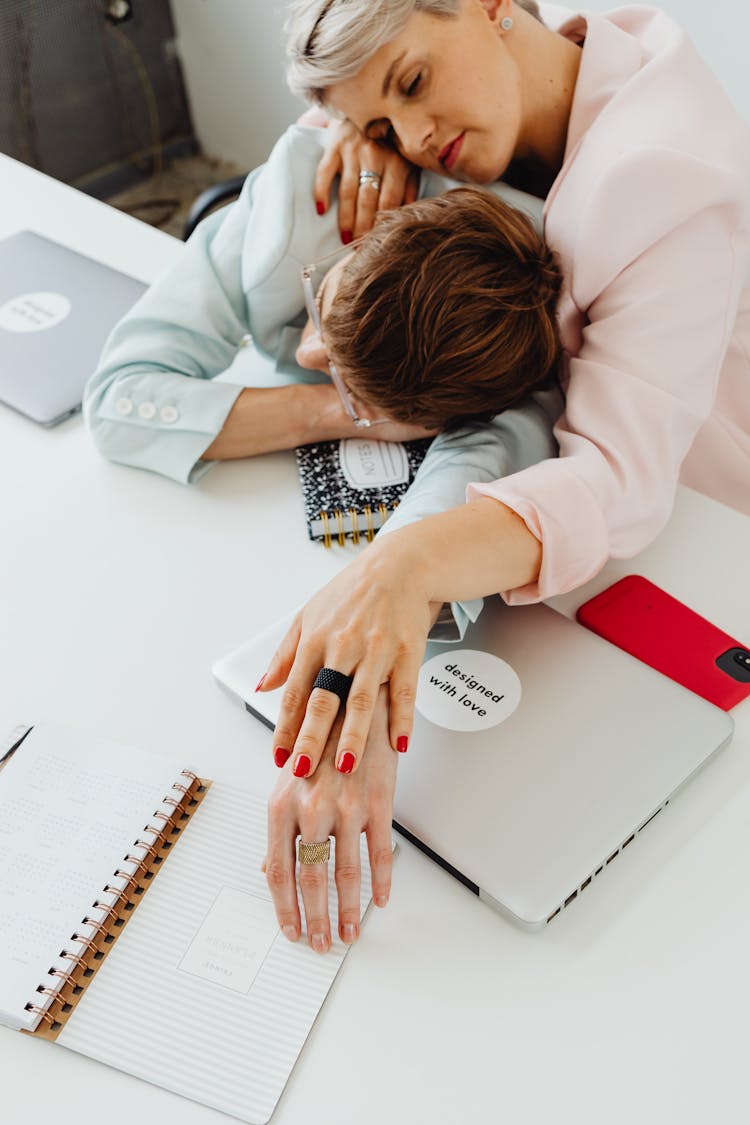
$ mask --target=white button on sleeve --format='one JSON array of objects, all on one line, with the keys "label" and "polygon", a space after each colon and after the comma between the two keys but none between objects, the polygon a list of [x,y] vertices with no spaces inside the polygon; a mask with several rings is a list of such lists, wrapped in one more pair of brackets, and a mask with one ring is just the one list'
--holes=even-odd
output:
[{"label": "white button on sleeve", "polygon": [[118,414],[122,416],[126,416],[131,414],[133,410],[133,403],[131,399],[124,397],[117,400],[115,404],[115,409]]},{"label": "white button on sleeve", "polygon": [[138,407],[138,414],[140,418],[147,421],[153,419],[156,414],[156,407],[154,403],[148,401],[144,401]]},{"label": "white button on sleeve", "polygon": [[160,418],[164,423],[171,424],[178,420],[179,414],[176,408],[171,405],[164,405],[160,411]]}]

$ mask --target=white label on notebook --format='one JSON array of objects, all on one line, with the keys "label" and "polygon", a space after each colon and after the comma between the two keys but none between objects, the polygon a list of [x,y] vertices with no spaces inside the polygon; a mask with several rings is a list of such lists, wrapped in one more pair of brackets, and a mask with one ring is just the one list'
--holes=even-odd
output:
[{"label": "white label on notebook", "polygon": [[342,440],[339,445],[339,459],[342,472],[348,484],[355,489],[367,489],[407,483],[409,479],[409,467],[406,449],[401,443],[385,442],[356,438]]},{"label": "white label on notebook", "polygon": [[0,328],[17,333],[27,333],[41,331],[55,327],[69,315],[72,307],[71,301],[62,294],[51,292],[39,292],[18,295],[5,302],[0,308]]},{"label": "white label on notebook", "polygon": [[448,651],[425,662],[420,672],[415,706],[425,718],[436,725],[452,730],[469,732],[483,730],[501,723],[515,711],[521,699],[521,683],[514,669],[506,662],[487,652],[466,649]]},{"label": "white label on notebook", "polygon": [[217,896],[179,965],[183,971],[243,994],[248,992],[279,931],[272,902],[224,885]]}]

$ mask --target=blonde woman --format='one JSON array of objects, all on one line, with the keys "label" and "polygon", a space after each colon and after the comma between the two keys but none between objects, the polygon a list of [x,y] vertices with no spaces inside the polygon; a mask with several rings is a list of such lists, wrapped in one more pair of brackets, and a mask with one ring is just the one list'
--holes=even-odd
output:
[{"label": "blonde woman", "polygon": [[[604,14],[578,14],[506,0],[297,0],[287,22],[291,87],[348,124],[344,141],[335,140],[315,189],[320,212],[332,171],[340,172],[344,242],[368,223],[368,210],[408,191],[412,166],[483,184],[502,180],[544,199],[544,234],[565,275],[558,320],[567,361],[564,377],[567,405],[555,428],[561,454],[500,481],[469,486],[466,503],[382,538],[309,602],[292,627],[267,672],[264,688],[287,684],[275,738],[289,758],[271,806],[267,870],[278,916],[289,938],[301,933],[293,843],[335,836],[341,936],[355,937],[359,831],[370,836],[377,900],[387,900],[391,864],[386,845],[397,749],[408,745],[419,664],[432,617],[441,603],[500,593],[511,603],[529,602],[573,589],[591,578],[609,558],[633,556],[664,527],[679,480],[750,513],[750,132],[684,33],[664,13],[641,5]],[[302,888],[309,940],[324,949],[330,937],[323,866],[303,867]],[[344,708],[337,693],[313,686],[323,667],[338,673],[350,687]]]}]

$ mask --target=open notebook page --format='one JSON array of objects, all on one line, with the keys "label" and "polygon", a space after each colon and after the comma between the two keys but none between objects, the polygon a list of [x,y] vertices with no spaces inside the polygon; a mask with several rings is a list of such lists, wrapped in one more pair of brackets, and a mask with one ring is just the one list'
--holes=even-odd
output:
[{"label": "open notebook page", "polygon": [[[255,1125],[268,1120],[347,950],[337,939],[327,955],[314,954],[304,938],[293,945],[280,935],[261,867],[266,845],[266,806],[263,800],[214,782],[138,908],[58,1037],[59,1043]],[[372,897],[366,851],[363,844],[362,914]],[[337,930],[334,896],[329,900],[333,935]]]},{"label": "open notebook page", "polygon": [[55,988],[61,978],[48,975],[53,966],[69,972],[71,961],[59,957],[62,950],[79,953],[84,946],[71,940],[73,932],[89,936],[94,929],[81,923],[86,914],[100,919],[104,911],[91,910],[96,900],[111,903],[116,896],[101,894],[105,885],[122,886],[127,880],[113,877],[116,869],[132,872],[136,865],[123,863],[126,853],[145,854],[132,846],[180,776],[180,768],[168,758],[74,733],[50,724],[37,724],[0,770],[0,1022],[17,1029],[34,1030],[41,1017],[24,1009],[29,1002],[45,1008],[50,999],[37,992],[38,985]]}]

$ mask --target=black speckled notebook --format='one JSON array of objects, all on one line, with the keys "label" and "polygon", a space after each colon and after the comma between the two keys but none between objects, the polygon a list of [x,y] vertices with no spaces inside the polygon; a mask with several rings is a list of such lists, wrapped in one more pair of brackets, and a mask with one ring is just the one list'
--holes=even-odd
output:
[{"label": "black speckled notebook", "polygon": [[298,470],[302,487],[309,538],[329,546],[335,541],[343,545],[348,537],[357,543],[362,537],[369,542],[395,508],[411,482],[428,449],[431,439],[397,443],[379,441],[368,438],[353,438],[298,447],[296,451]]}]

